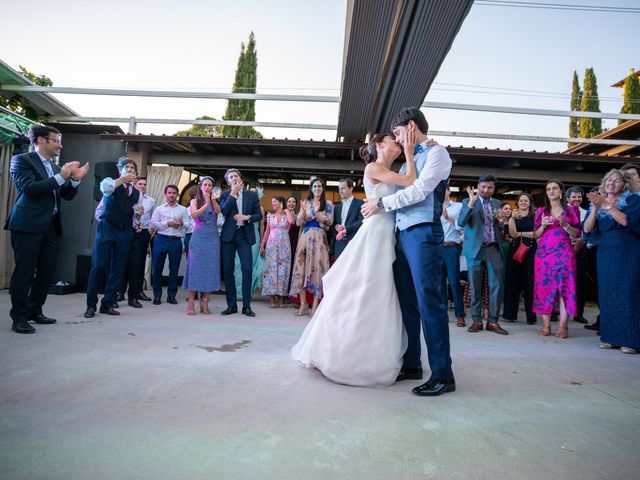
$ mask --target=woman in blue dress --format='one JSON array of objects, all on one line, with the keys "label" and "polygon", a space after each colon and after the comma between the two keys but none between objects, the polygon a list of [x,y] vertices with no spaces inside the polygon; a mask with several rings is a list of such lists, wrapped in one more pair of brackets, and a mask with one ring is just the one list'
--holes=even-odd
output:
[{"label": "woman in blue dress", "polygon": [[640,350],[640,315],[637,309],[637,294],[640,289],[640,195],[636,193],[637,187],[626,172],[614,169],[606,174],[598,191],[586,195],[592,204],[583,226],[584,232],[591,235],[595,235],[599,242],[597,257],[597,266],[599,293],[601,348],[609,349],[621,347],[622,352],[634,354]]},{"label": "woman in blue dress", "polygon": [[195,226],[190,242],[182,288],[188,290],[187,315],[196,315],[194,304],[196,292],[202,292],[200,303],[200,311],[204,314],[210,314],[208,303],[209,292],[220,291],[220,240],[217,228],[217,216],[220,212],[220,206],[213,194],[214,181],[212,177],[204,176],[201,181],[196,196],[190,203],[190,213],[195,222]]}]

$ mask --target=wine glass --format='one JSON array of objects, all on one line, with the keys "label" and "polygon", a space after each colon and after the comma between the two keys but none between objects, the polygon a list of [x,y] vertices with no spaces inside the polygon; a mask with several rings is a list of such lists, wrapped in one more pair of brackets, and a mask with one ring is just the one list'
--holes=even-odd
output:
[{"label": "wine glass", "polygon": [[213,198],[217,200],[218,199],[221,197],[221,188],[217,186],[214,186],[212,190]]}]

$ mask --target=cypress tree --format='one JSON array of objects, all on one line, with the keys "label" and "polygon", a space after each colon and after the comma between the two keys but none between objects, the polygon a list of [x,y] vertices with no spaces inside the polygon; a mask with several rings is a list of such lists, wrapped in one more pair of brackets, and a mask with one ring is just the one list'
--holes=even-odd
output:
[{"label": "cypress tree", "polygon": [[[640,114],[640,81],[634,71],[625,79],[624,86],[624,102],[620,113],[635,114]],[[625,120],[619,120],[618,125],[627,121]]]},{"label": "cypress tree", "polygon": [[[255,47],[255,42],[254,33],[251,32],[247,46],[242,42],[232,92],[235,93],[255,93],[257,82],[257,53]],[[224,120],[255,121],[255,100],[246,100],[230,99],[227,104],[227,108],[223,117]],[[223,136],[228,137],[251,138],[262,138],[262,135],[252,127],[224,126],[222,130]]]},{"label": "cypress tree", "polygon": [[[583,93],[580,104],[580,110],[587,112],[600,112],[596,77],[592,67],[585,70],[584,84],[583,89]],[[592,138],[602,132],[602,120],[599,118],[589,118],[581,117],[579,121],[580,133],[580,137],[585,138]]]},{"label": "cypress tree", "polygon": [[[570,111],[580,111],[580,105],[582,93],[580,89],[578,76],[576,71],[574,70],[571,96],[570,105]],[[577,138],[580,134],[579,121],[579,117],[569,117],[569,137],[573,138]],[[576,144],[571,142],[567,145],[570,147],[574,146]]]}]

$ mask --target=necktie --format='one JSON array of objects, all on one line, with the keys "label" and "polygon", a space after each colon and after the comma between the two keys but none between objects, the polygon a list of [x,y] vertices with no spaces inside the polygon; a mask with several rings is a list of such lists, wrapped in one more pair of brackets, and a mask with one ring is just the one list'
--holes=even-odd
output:
[{"label": "necktie", "polygon": [[492,226],[493,218],[491,209],[489,201],[483,201],[484,223],[484,240],[487,244],[493,242],[492,233]]},{"label": "necktie", "polygon": [[415,155],[424,151],[424,147],[421,145],[419,144],[415,146],[414,151],[414,155]]}]

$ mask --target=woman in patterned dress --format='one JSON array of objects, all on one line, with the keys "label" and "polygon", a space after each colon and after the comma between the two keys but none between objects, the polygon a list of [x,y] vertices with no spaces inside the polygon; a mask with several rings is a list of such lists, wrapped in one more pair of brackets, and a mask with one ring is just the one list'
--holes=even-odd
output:
[{"label": "woman in patterned dress", "polygon": [[544,324],[540,332],[540,336],[549,336],[551,332],[550,319],[559,298],[560,316],[556,337],[563,339],[568,337],[568,317],[577,315],[576,284],[576,258],[571,242],[571,237],[580,237],[580,218],[578,208],[567,205],[563,182],[554,179],[547,182],[546,187],[545,206],[537,209],[534,220],[534,236],[538,241],[534,264],[534,294],[533,311],[542,315]]},{"label": "woman in patterned dress", "polygon": [[189,247],[182,288],[188,290],[187,315],[195,315],[194,299],[197,291],[202,292],[200,303],[200,309],[202,314],[210,314],[208,303],[209,292],[220,291],[220,241],[217,229],[217,215],[221,212],[218,200],[212,193],[214,184],[213,177],[205,176],[201,181],[196,196],[190,203],[190,214],[194,220],[195,225]]},{"label": "woman in patterned dress", "polygon": [[[310,315],[313,316],[323,295],[322,284],[322,278],[329,268],[328,242],[326,232],[333,223],[333,206],[330,202],[326,201],[324,184],[321,179],[315,178],[311,180],[306,201],[303,201],[296,220],[298,225],[303,227],[303,232],[299,239],[294,265],[290,295],[301,294],[301,300],[304,299],[304,294],[306,290],[313,294],[313,303]],[[307,314],[307,302],[301,301],[300,307],[295,315],[300,316]]]},{"label": "woman in patterned dress", "polygon": [[295,221],[290,212],[284,208],[285,200],[283,196],[277,195],[272,198],[272,212],[266,215],[266,228],[260,246],[260,254],[264,256],[264,262],[262,284],[262,295],[270,295],[270,308],[276,308],[284,305],[284,297],[288,294],[291,263],[291,248],[289,236],[289,227]]}]

